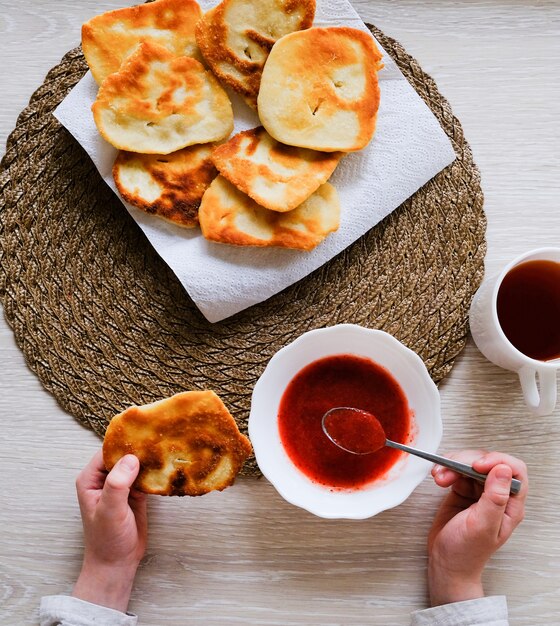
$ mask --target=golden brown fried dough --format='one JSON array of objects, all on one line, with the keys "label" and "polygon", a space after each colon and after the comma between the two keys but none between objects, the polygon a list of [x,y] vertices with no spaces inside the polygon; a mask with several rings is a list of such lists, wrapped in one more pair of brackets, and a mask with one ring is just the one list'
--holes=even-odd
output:
[{"label": "golden brown fried dough", "polygon": [[235,478],[252,449],[249,439],[240,433],[233,418],[219,397],[212,391],[189,391],[143,406],[132,406],[112,419],[107,429],[103,445],[103,456],[106,469],[110,470],[121,457],[127,454],[135,454],[140,460],[140,472],[133,486],[146,493],[161,495],[196,496],[205,494],[213,490],[221,490],[233,484]]},{"label": "golden brown fried dough", "polygon": [[315,0],[223,0],[219,5],[207,12],[199,22],[196,29],[196,40],[206,62],[219,79],[243,96],[249,105],[256,108],[262,70],[270,50],[276,41],[287,34],[302,29],[309,28],[312,24],[315,12]]},{"label": "golden brown fried dough", "polygon": [[313,249],[330,233],[338,229],[340,210],[338,195],[334,187],[328,183],[324,184],[304,202],[294,210],[284,213],[274,212],[260,206],[221,176],[218,176],[204,194],[199,212],[199,219],[202,232],[205,238],[215,242],[237,245],[266,247],[271,246],[309,250]]},{"label": "golden brown fried dough", "polygon": [[159,1],[110,11],[92,18],[82,26],[82,48],[87,62],[97,83],[101,84],[107,76],[117,71],[125,59],[144,41],[152,41],[167,48],[176,56],[198,56],[199,52],[195,41],[195,25],[203,14],[196,0],[157,0]]},{"label": "golden brown fried dough", "polygon": [[211,153],[216,144],[204,144],[192,146],[166,155],[147,155],[121,151],[118,155],[113,167],[113,176],[118,190],[125,201],[148,213],[166,220],[182,227],[192,228],[198,225],[198,210],[203,194],[218,173],[211,159]]},{"label": "golden brown fried dough", "polygon": [[366,147],[374,134],[380,94],[376,72],[381,68],[381,55],[370,35],[359,30],[345,27],[313,28],[285,36],[274,45],[263,72],[258,100],[259,115],[262,123],[271,136],[283,143],[323,151],[356,151]]},{"label": "golden brown fried dough", "polygon": [[308,198],[317,188],[328,180],[344,153],[340,152],[328,153],[287,146],[276,141],[261,127],[251,130],[241,132],[213,151],[212,158],[220,173],[239,189],[252,198],[260,205],[273,211],[284,212],[293,210]]},{"label": "golden brown fried dough", "polygon": [[100,87],[97,98],[92,107],[95,122],[102,136],[116,148],[132,152],[151,154],[166,154],[194,144],[218,141],[228,136],[233,128],[233,111],[228,97],[213,75],[203,67],[201,63],[190,57],[175,57],[167,49],[150,42],[144,42],[123,64],[119,70],[106,78]]}]

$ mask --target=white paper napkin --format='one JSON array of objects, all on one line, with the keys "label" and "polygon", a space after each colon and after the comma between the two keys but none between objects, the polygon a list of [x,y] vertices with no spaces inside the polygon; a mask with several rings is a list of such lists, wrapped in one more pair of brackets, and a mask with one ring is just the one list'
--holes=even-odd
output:
[{"label": "white paper napkin", "polygon": [[[379,74],[381,97],[376,133],[371,143],[362,151],[348,155],[342,160],[330,181],[338,190],[342,209],[340,228],[311,252],[271,248],[234,247],[205,241],[198,229],[186,230],[150,216],[128,204],[123,203],[158,253],[170,267],[204,316],[211,322],[217,322],[270,297],[309,274],[342,251],[379,222],[436,174],[452,162],[455,157],[452,145],[432,113],[414,90],[388,55],[383,55],[385,67]],[[94,123],[91,108],[97,94],[97,86],[89,71],[55,111],[55,115],[89,154],[106,183],[117,193],[111,172],[116,150],[101,138]],[[318,0],[314,26],[350,26],[370,33],[347,0]],[[235,132],[259,126],[258,117],[239,98],[230,93],[234,108]],[[209,10],[218,0],[199,0],[203,10]]]}]

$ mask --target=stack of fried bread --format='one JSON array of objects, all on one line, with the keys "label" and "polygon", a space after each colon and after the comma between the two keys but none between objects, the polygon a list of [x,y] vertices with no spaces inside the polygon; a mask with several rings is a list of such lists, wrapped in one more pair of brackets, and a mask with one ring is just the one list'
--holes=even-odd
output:
[{"label": "stack of fried bread", "polygon": [[[337,190],[327,182],[345,153],[363,149],[374,135],[379,102],[378,71],[382,67],[380,54],[369,34],[347,27],[314,28],[315,0],[225,0],[203,15],[195,0],[157,0],[146,4],[105,13],[84,24],[82,34],[83,50],[100,90],[91,110],[101,135],[120,151],[112,170],[116,185],[124,200],[149,213],[183,227],[200,226],[204,238],[214,242],[246,246],[272,246],[311,250],[339,227],[340,207]],[[233,110],[226,88],[237,92],[258,114],[262,125],[229,138],[234,126]]]}]

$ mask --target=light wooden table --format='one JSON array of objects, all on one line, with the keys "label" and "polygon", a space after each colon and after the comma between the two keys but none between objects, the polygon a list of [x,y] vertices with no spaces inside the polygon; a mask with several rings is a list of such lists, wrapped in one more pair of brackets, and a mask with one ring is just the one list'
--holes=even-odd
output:
[{"label": "light wooden table", "polygon": [[[425,538],[441,494],[427,479],[402,506],[364,522],[324,521],[285,503],[265,480],[239,480],[233,489],[196,499],[150,499],[151,527],[148,554],[139,572],[130,609],[140,615],[142,625],[226,625],[369,624],[384,626],[408,624],[410,610],[426,607]],[[355,0],[360,15],[400,41],[435,79],[462,122],[482,174],[489,225],[487,271],[494,274],[508,260],[529,248],[560,243],[560,126],[558,119],[560,96],[560,5],[557,1],[461,0]],[[80,518],[74,494],[74,478],[101,442],[61,409],[28,369],[3,317],[0,322],[0,477],[0,623],[4,626],[37,623],[37,606],[41,595],[70,592],[80,565],[82,540]],[[487,592],[508,594],[512,625],[560,625],[560,482],[560,409],[547,418],[532,419],[523,404],[516,376],[487,363],[470,341],[447,380],[441,386],[445,434],[442,449],[473,447],[499,448],[525,458],[530,468],[531,488],[526,519],[511,541],[492,560],[486,574]],[[0,0],[0,148],[30,95],[66,51],[78,44],[80,24],[95,13],[127,5],[126,0],[31,0],[23,4]]]}]

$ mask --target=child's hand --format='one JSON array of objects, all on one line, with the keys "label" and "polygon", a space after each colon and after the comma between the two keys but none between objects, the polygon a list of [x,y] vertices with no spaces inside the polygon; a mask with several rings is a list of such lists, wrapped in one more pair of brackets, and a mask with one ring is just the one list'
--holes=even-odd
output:
[{"label": "child's hand", "polygon": [[147,539],[147,524],[146,495],[130,488],[139,472],[139,461],[133,454],[122,457],[108,475],[104,467],[102,454],[99,450],[78,476],[76,484],[84,531],[85,548],[82,569],[72,595],[78,598],[125,612],[127,607],[137,567],[145,551]]},{"label": "child's hand", "polygon": [[[491,555],[507,541],[524,516],[524,507],[528,486],[527,468],[521,460],[499,452],[463,451],[448,456],[453,459],[470,464],[478,471],[489,475],[484,486],[441,466],[434,466],[432,474],[436,483],[442,487],[451,487],[434,520],[428,539],[429,566],[428,577],[432,606],[477,598],[484,596],[481,579],[484,567]],[[523,482],[519,495],[511,496],[509,492],[512,476]]]}]

